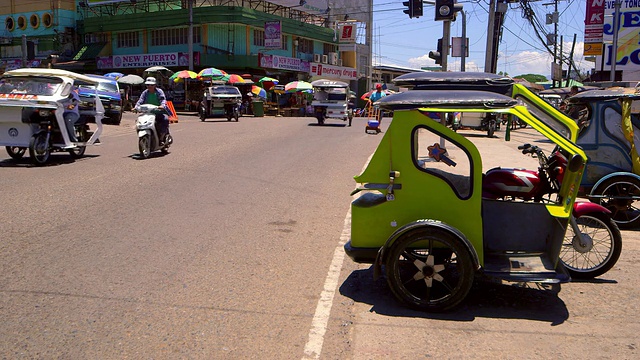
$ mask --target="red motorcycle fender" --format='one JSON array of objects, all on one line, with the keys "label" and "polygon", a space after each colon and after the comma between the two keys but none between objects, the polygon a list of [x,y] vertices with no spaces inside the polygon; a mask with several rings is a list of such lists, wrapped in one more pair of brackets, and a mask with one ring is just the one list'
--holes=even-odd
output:
[{"label": "red motorcycle fender", "polygon": [[599,204],[587,201],[576,201],[573,206],[573,216],[577,218],[588,213],[596,213],[611,214],[611,211]]}]

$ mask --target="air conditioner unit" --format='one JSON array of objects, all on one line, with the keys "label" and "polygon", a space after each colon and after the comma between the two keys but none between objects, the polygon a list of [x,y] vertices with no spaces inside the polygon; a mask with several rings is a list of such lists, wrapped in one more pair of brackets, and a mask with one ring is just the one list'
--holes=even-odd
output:
[{"label": "air conditioner unit", "polygon": [[322,63],[327,64],[328,62],[328,56],[326,55],[322,55]]},{"label": "air conditioner unit", "polygon": [[328,55],[329,59],[329,63],[332,65],[337,65],[338,61],[338,54],[334,52],[330,52]]},{"label": "air conditioner unit", "polygon": [[338,59],[337,65],[339,66],[343,66],[343,61],[342,59]]},{"label": "air conditioner unit", "polygon": [[313,61],[317,63],[321,62],[321,54],[313,54]]}]

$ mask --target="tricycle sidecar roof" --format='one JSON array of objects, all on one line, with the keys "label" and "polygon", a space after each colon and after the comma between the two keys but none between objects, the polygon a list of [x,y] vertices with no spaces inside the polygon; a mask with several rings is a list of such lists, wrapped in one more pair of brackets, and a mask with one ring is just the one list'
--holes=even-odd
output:
[{"label": "tricycle sidecar roof", "polygon": [[617,88],[612,88],[600,90],[590,90],[578,93],[568,98],[567,100],[570,104],[589,103],[587,102],[601,101],[614,100],[622,98],[628,98],[632,100],[636,100],[640,99],[640,93],[637,93],[635,88],[629,88],[615,87]]},{"label": "tricycle sidecar roof", "polygon": [[74,80],[78,80],[84,82],[92,84],[99,84],[99,79],[94,78],[84,75],[65,70],[58,69],[38,68],[22,68],[5,72],[2,76],[37,76],[48,77],[52,76],[57,77],[66,77]]},{"label": "tricycle sidecar roof", "polygon": [[451,91],[433,90],[413,90],[394,94],[382,98],[375,103],[383,108],[392,110],[413,109],[420,107],[441,107],[445,108],[449,107],[462,108],[482,108],[489,109],[506,108],[511,107],[517,104],[517,100],[507,96],[492,92],[487,91],[467,90],[455,90]]},{"label": "tricycle sidecar roof", "polygon": [[419,89],[452,89],[456,88],[463,89],[489,90],[506,94],[510,94],[510,87],[514,84],[514,80],[506,76],[480,72],[414,72],[396,77],[393,81],[395,85]]},{"label": "tricycle sidecar roof", "polygon": [[336,81],[324,79],[320,79],[312,82],[311,83],[312,87],[323,88],[348,88],[349,86],[346,82]]}]

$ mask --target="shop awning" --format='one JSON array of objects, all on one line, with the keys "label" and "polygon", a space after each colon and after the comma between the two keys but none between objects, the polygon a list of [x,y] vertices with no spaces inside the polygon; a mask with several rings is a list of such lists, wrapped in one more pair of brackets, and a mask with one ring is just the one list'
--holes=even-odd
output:
[{"label": "shop awning", "polygon": [[94,60],[106,45],[106,42],[96,43],[86,44],[82,46],[78,52],[74,55],[73,60],[75,61],[90,60]]}]

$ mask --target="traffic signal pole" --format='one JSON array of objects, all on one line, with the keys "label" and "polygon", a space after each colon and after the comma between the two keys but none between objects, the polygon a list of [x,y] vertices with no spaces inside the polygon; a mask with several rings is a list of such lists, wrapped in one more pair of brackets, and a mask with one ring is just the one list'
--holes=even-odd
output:
[{"label": "traffic signal pole", "polygon": [[445,72],[448,70],[447,67],[450,43],[450,21],[447,20],[442,22],[443,24],[442,48],[442,52],[441,54],[442,58],[441,62],[442,71]]}]

